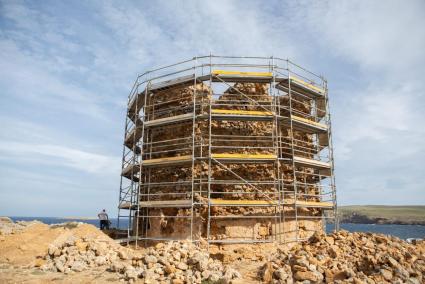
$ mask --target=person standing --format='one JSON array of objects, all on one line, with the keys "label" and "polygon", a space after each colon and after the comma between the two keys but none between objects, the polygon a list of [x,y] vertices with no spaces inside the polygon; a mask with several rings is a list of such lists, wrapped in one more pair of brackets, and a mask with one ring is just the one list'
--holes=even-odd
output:
[{"label": "person standing", "polygon": [[98,215],[98,217],[100,221],[100,230],[109,229],[109,221],[108,214],[107,214],[105,209],[103,209]]}]

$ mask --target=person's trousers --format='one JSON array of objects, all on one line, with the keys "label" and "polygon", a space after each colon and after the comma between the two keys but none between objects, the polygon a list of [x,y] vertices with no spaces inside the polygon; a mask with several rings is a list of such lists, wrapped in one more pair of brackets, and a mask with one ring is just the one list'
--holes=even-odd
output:
[{"label": "person's trousers", "polygon": [[108,229],[109,225],[108,227],[108,220],[100,220],[100,228],[101,230]]}]

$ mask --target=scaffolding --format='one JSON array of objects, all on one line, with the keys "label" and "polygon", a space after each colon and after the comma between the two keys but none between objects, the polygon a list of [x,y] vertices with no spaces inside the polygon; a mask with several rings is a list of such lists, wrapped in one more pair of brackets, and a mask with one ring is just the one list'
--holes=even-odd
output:
[{"label": "scaffolding", "polygon": [[336,231],[338,227],[337,207],[327,82],[324,78],[309,71],[288,60],[274,57],[230,57],[209,55],[195,58],[147,72],[137,77],[129,96],[125,127],[118,212],[118,224],[123,218],[128,220],[127,241],[159,241],[189,239],[195,243],[204,238],[209,243],[237,243],[290,242],[304,240],[320,227],[324,228],[327,220],[331,220]]}]

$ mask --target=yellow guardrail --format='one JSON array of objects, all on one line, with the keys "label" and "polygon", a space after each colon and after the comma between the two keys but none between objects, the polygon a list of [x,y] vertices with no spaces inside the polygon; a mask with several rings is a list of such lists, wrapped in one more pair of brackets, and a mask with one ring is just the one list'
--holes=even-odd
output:
[{"label": "yellow guardrail", "polygon": [[300,84],[305,86],[318,92],[323,93],[326,91],[324,90],[323,89],[306,82],[305,81],[293,76],[291,76],[291,80],[292,80]]},{"label": "yellow guardrail", "polygon": [[219,114],[227,114],[246,115],[251,115],[268,116],[273,115],[273,113],[268,111],[256,111],[238,110],[234,110],[216,109],[212,109],[212,113]]},{"label": "yellow guardrail", "polygon": [[250,72],[238,71],[220,70],[213,70],[212,73],[214,75],[228,75],[245,76],[250,77],[248,76],[259,77],[272,77],[272,73],[270,72]]},{"label": "yellow guardrail", "polygon": [[224,159],[268,159],[272,160],[277,158],[276,155],[272,154],[237,154],[225,153],[222,153],[218,154],[211,154],[212,159],[213,158]]}]

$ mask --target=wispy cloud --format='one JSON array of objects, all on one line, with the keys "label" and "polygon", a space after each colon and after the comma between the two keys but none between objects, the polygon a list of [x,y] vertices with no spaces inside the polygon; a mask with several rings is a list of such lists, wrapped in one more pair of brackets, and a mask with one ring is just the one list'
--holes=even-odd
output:
[{"label": "wispy cloud", "polygon": [[356,63],[362,67],[364,72],[373,75],[373,71],[387,72],[400,78],[409,78],[405,72],[417,71],[417,68],[422,66],[425,60],[422,51],[425,47],[425,36],[423,11],[425,10],[425,3],[421,1],[411,1],[408,5],[401,1],[386,1],[385,4],[379,1],[371,1],[367,3],[348,1],[327,1],[323,2],[309,3],[298,10],[300,16],[304,16],[302,21],[306,23],[308,29],[316,36],[315,40],[323,47],[331,49],[341,60]]},{"label": "wispy cloud", "polygon": [[0,152],[2,156],[1,160],[12,160],[18,163],[21,159],[27,163],[29,162],[33,164],[48,164],[60,167],[68,167],[89,173],[114,175],[119,175],[119,166],[120,158],[97,154],[59,145],[26,143],[18,142],[8,142],[0,141]]},{"label": "wispy cloud", "polygon": [[425,118],[424,82],[421,75],[425,72],[425,56],[422,51],[425,47],[425,31],[421,27],[425,25],[423,14],[425,6],[423,1],[411,1],[408,6],[399,1],[388,1],[384,4],[379,1],[370,1],[366,3],[347,1],[327,1],[313,4],[307,2],[297,5],[293,14],[304,20],[300,24],[305,30],[318,50],[328,50],[325,60],[331,63],[328,76],[331,88],[330,92],[333,116],[337,181],[340,203],[345,204],[383,203],[388,204],[400,203],[423,204],[425,200],[422,184],[418,183],[425,169],[423,162],[425,148],[422,142],[425,136],[421,121]]},{"label": "wispy cloud", "polygon": [[[9,214],[17,214],[7,200],[27,198],[52,208],[50,213],[38,206],[23,202],[22,209],[31,214],[63,215],[73,211],[76,203],[81,211],[88,214],[96,201],[104,203],[101,207],[115,208],[117,203],[126,97],[136,75],[148,69],[204,54],[257,55],[288,57],[312,70],[325,75],[329,81],[334,134],[338,193],[340,203],[382,203],[382,195],[390,196],[385,203],[425,203],[424,187],[417,182],[425,171],[423,160],[425,134],[421,123],[425,118],[425,84],[422,77],[425,72],[425,22],[423,1],[410,1],[408,5],[399,1],[371,1],[359,3],[350,1],[299,2],[271,1],[266,5],[261,1],[218,1],[210,2],[190,1],[142,2],[124,1],[84,2],[80,3],[51,1],[36,3],[21,1],[2,1],[0,5],[0,105],[2,130],[0,134],[0,208]],[[57,183],[75,200],[72,206],[57,193]]]}]

